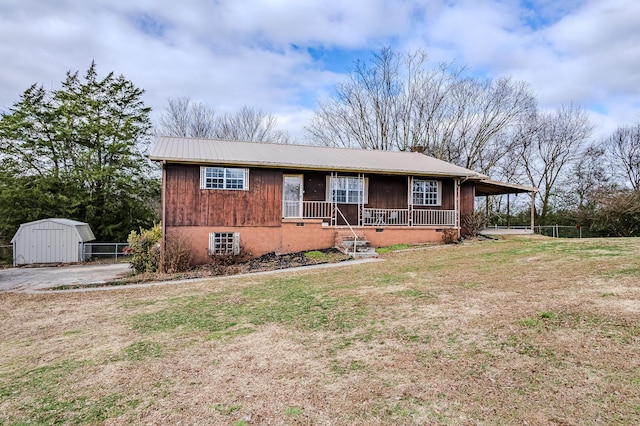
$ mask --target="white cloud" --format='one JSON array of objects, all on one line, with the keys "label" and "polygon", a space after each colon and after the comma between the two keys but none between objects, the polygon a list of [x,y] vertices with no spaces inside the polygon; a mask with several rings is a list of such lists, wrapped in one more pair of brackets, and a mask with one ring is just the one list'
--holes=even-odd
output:
[{"label": "white cloud", "polygon": [[9,107],[29,85],[37,82],[49,87],[57,87],[68,69],[84,72],[94,58],[101,74],[111,71],[121,73],[146,90],[145,101],[160,114],[168,97],[187,96],[228,112],[246,104],[277,114],[282,125],[298,136],[316,101],[344,76],[327,70],[307,52],[307,48],[324,49],[332,55],[346,50],[355,51],[378,50],[386,44],[402,49],[426,48],[434,62],[455,60],[471,71],[493,77],[505,74],[529,82],[545,108],[572,101],[597,109],[593,118],[601,128],[639,120],[640,52],[640,4],[633,0],[530,0],[526,2],[506,0],[352,0],[243,0],[128,1],[86,0],[4,0],[0,8],[0,110]]}]

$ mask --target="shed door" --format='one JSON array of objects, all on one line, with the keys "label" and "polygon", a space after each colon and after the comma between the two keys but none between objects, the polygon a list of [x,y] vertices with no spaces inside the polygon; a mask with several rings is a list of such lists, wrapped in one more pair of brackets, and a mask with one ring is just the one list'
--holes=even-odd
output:
[{"label": "shed door", "polygon": [[303,195],[303,175],[284,175],[283,179],[283,217],[288,218],[301,218],[303,215],[302,207]]},{"label": "shed door", "polygon": [[68,236],[63,228],[55,229],[48,229],[36,228],[32,230],[30,263],[52,263],[73,262],[78,260],[73,257],[75,247],[74,245],[69,246],[68,241]]}]

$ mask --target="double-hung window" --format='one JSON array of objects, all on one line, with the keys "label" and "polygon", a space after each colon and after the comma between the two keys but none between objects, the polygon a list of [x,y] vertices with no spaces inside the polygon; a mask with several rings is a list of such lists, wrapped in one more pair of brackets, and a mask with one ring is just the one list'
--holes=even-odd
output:
[{"label": "double-hung window", "polygon": [[426,180],[414,179],[412,188],[413,204],[420,206],[441,206],[441,182],[433,180]]},{"label": "double-hung window", "polygon": [[237,190],[248,190],[249,182],[249,170],[244,168],[209,167],[201,167],[201,189],[214,189]]},{"label": "double-hung window", "polygon": [[362,203],[366,204],[368,196],[367,191],[367,179],[359,177],[349,177],[339,176],[337,177],[330,177],[328,184],[328,195],[327,199],[332,202],[348,204],[355,204]]}]

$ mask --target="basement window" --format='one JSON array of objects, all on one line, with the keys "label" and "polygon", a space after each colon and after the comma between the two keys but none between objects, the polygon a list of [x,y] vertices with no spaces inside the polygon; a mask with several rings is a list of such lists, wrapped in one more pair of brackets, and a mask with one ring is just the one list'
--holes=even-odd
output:
[{"label": "basement window", "polygon": [[200,172],[200,188],[205,189],[243,190],[248,190],[249,182],[249,169],[241,168],[209,167],[201,167]]},{"label": "basement window", "polygon": [[209,239],[208,252],[210,256],[219,255],[239,254],[240,250],[240,234],[237,232],[217,232],[213,233],[209,233]]}]

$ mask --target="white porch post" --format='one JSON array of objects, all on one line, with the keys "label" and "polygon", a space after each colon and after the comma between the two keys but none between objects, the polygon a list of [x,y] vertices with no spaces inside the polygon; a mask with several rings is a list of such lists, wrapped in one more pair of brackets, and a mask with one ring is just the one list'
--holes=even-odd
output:
[{"label": "white porch post", "polygon": [[408,216],[408,226],[413,226],[413,195],[412,197],[413,191],[412,192],[413,184],[413,177],[411,176],[407,176],[407,180],[408,188],[407,194]]},{"label": "white porch post", "polygon": [[535,225],[535,192],[531,192],[531,202],[530,219],[531,229],[532,233],[535,233],[534,227]]},{"label": "white porch post", "polygon": [[359,181],[362,185],[362,192],[358,191],[358,226],[361,227],[363,226],[363,217],[364,211],[363,213],[364,205],[364,197],[365,185],[364,174],[359,172],[358,177]]},{"label": "white porch post", "polygon": [[337,205],[336,200],[334,194],[334,189],[336,172],[331,172],[329,183],[329,189],[328,194],[330,198],[331,202],[331,226],[337,226]]},{"label": "white porch post", "polygon": [[456,228],[458,232],[458,239],[460,236],[461,229],[460,222],[461,224],[460,217],[460,183],[459,179],[454,179],[454,206],[456,222]]}]

